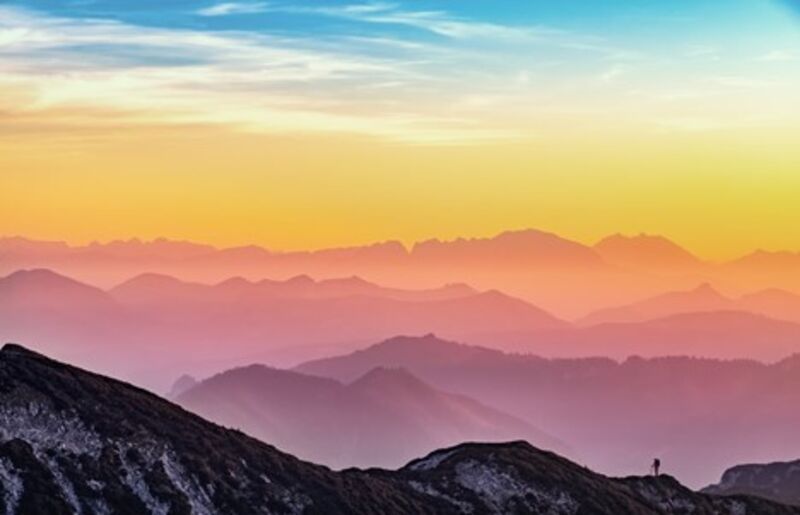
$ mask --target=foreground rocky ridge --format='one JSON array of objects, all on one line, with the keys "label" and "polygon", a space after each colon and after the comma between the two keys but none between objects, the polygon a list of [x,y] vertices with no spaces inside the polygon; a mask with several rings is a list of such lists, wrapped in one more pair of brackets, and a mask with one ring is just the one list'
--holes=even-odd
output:
[{"label": "foreground rocky ridge", "polygon": [[758,496],[774,500],[778,502],[800,506],[800,460],[788,462],[779,462],[763,464],[748,464],[736,466],[725,471],[720,482],[705,488],[703,492],[720,495],[741,494]]},{"label": "foreground rocky ridge", "polygon": [[433,453],[397,471],[374,470],[337,472],[299,460],[234,430],[219,427],[141,389],[53,361],[14,344],[0,350],[0,499],[6,514],[118,513],[274,514],[515,513],[648,515],[653,514],[800,514],[800,509],[750,497],[720,497],[692,492],[669,477],[612,479],[594,473],[564,459],[521,442],[505,444],[466,444]]}]

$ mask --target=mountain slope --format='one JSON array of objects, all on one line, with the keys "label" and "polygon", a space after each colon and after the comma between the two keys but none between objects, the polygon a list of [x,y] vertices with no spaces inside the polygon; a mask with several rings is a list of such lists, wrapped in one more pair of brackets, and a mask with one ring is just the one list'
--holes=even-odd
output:
[{"label": "mountain slope", "polygon": [[[663,514],[730,515],[748,514],[757,515],[797,513],[800,509],[746,496],[721,497],[699,494],[683,486],[671,476],[649,477],[632,477],[609,480],[554,454],[538,451],[526,444],[517,442],[503,445],[469,445],[438,451],[422,459],[413,461],[401,471],[418,490],[444,498],[458,492],[454,500],[479,498],[489,513],[512,514],[516,513],[564,515],[569,514],[617,515],[642,512]],[[469,513],[469,504],[459,506],[463,513]]]},{"label": "mountain slope", "polygon": [[605,323],[552,334],[546,341],[537,335],[527,336],[528,346],[517,346],[536,352],[540,352],[538,343],[545,341],[551,350],[547,355],[573,356],[607,356],[616,359],[625,359],[631,356],[655,357],[662,356],[691,356],[720,359],[754,359],[769,362],[777,361],[800,351],[800,324],[776,319],[744,311],[723,310],[683,313],[637,322]]},{"label": "mountain slope", "polygon": [[637,302],[621,306],[597,310],[578,321],[583,326],[604,323],[645,321],[678,314],[736,310],[759,314],[779,320],[800,322],[800,296],[788,291],[775,288],[753,292],[737,298],[729,298],[719,293],[708,282],[690,290],[669,292]]},{"label": "mountain slope", "polygon": [[437,451],[395,472],[382,470],[334,472],[299,460],[238,432],[219,427],[153,395],[126,384],[56,362],[16,345],[6,345],[0,352],[0,486],[6,514],[42,515],[119,513],[124,514],[164,513],[221,514],[416,514],[581,514],[656,515],[685,513],[688,505],[696,515],[747,513],[757,515],[798,515],[799,509],[747,497],[723,498],[690,492],[670,478],[613,480],[524,443],[496,444],[468,444]]},{"label": "mountain slope", "polygon": [[50,309],[57,308],[75,311],[82,309],[92,312],[97,311],[105,311],[114,308],[114,301],[110,296],[101,290],[79,282],[45,269],[34,269],[32,270],[20,270],[0,279],[0,309],[6,310],[43,308]]},{"label": "mountain slope", "polygon": [[795,408],[800,402],[800,354],[770,365],[749,360],[723,360],[683,357],[613,360],[606,358],[546,359],[530,355],[512,354],[440,340],[432,336],[422,338],[395,338],[348,355],[310,362],[298,367],[300,372],[349,381],[376,367],[402,367],[438,389],[464,395],[526,421],[549,434],[557,436],[570,444],[570,454],[598,469],[618,475],[634,474],[646,468],[655,453],[664,461],[666,468],[691,486],[704,486],[717,479],[721,470],[738,463],[772,461],[800,455],[800,413]]},{"label": "mountain slope", "polygon": [[[19,270],[0,279],[0,341],[26,341],[46,350],[50,354],[59,358],[105,368],[113,359],[110,355],[117,349],[128,348],[133,327],[124,307],[120,305],[106,292],[45,269]],[[147,342],[141,341],[136,353],[144,355],[148,346]],[[121,369],[115,369],[115,373],[122,375]]]},{"label": "mountain slope", "polygon": [[683,514],[689,505],[697,515],[750,513],[757,515],[798,515],[800,509],[745,497],[723,498],[688,491],[669,478],[612,480],[550,453],[540,451],[524,443],[496,444],[468,444],[438,451],[395,472],[381,470],[336,472],[297,459],[238,432],[218,427],[153,395],[123,383],[58,363],[15,345],[6,345],[0,352],[0,488],[6,513],[27,515],[187,513],[207,515],[226,514],[444,514],[595,514],[636,515]]},{"label": "mountain slope", "polygon": [[207,422],[151,394],[128,385],[55,362],[17,346],[6,345],[0,353],[0,458],[6,478],[3,482],[7,502],[21,513],[57,514],[79,512],[160,513],[368,513],[376,510],[362,508],[384,504],[396,513],[408,509],[431,513],[436,503],[417,495],[404,485],[358,474],[332,474],[328,469],[304,463],[255,440]]},{"label": "mountain slope", "polygon": [[613,308],[602,309],[588,315],[579,321],[581,325],[591,325],[603,323],[638,322],[671,316],[676,314],[733,310],[738,307],[734,300],[725,297],[718,292],[709,284],[705,283],[691,290],[670,292],[663,294],[635,303]]},{"label": "mountain slope", "polygon": [[441,447],[468,441],[495,441],[526,439],[538,445],[554,448],[558,443],[526,423],[465,397],[444,393],[429,386],[403,370],[376,368],[350,385],[293,372],[254,365],[228,371],[203,381],[176,398],[179,404],[211,420],[243,430],[303,458],[338,468],[357,466],[397,467],[415,457]]},{"label": "mountain slope", "polygon": [[278,366],[294,365],[311,358],[352,349],[401,333],[423,334],[434,331],[456,339],[467,334],[510,330],[528,333],[563,327],[567,324],[530,304],[495,291],[477,292],[466,286],[455,284],[430,290],[402,290],[387,288],[355,278],[316,280],[301,275],[285,281],[262,280],[254,283],[238,277],[213,285],[186,282],[153,273],[138,276],[107,293],[47,270],[14,273],[0,280],[0,341],[25,341],[58,358],[130,380],[159,392],[169,389],[168,380],[184,373],[200,376],[255,362],[266,362]]},{"label": "mountain slope", "polygon": [[421,337],[400,336],[392,338],[355,352],[345,355],[310,361],[295,367],[298,371],[323,377],[329,377],[349,383],[376,367],[404,368],[416,374],[423,372],[422,380],[433,375],[437,370],[447,368],[458,368],[467,371],[471,367],[481,363],[488,365],[500,362],[514,364],[515,358],[501,352],[481,347],[466,345],[441,339],[432,334]]},{"label": "mountain slope", "polygon": [[576,326],[544,332],[518,333],[511,332],[472,334],[462,339],[470,343],[500,350],[530,353],[545,357],[572,358],[602,356],[623,360],[631,356],[652,357],[675,356],[691,356],[714,359],[752,359],[767,362],[777,361],[800,351],[800,323],[743,310],[722,310],[681,313],[637,322],[611,322],[585,326]]},{"label": "mountain slope", "polygon": [[622,267],[630,267],[649,270],[670,270],[674,272],[685,272],[689,270],[695,270],[703,266],[703,262],[698,258],[683,248],[671,241],[661,236],[642,234],[632,237],[619,234],[615,234],[607,237],[596,243],[592,248],[607,262]]},{"label": "mountain slope", "polygon": [[751,464],[735,466],[725,471],[719,483],[705,488],[704,492],[721,495],[744,494],[762,497],[783,503],[800,506],[800,460],[789,462],[778,462],[766,464]]}]

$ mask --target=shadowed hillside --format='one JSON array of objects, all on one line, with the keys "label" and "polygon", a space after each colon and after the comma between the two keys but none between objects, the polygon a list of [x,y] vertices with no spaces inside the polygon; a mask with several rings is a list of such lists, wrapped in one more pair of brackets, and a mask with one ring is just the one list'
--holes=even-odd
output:
[{"label": "shadowed hillside", "polygon": [[303,458],[337,468],[378,466],[397,467],[418,456],[439,448],[467,441],[503,441],[524,439],[540,447],[561,450],[563,445],[524,422],[465,397],[438,391],[402,369],[374,368],[351,384],[254,365],[228,371],[203,381],[177,397],[176,401],[188,409],[218,423],[237,428]]},{"label": "shadowed hillside", "polygon": [[669,470],[693,486],[703,486],[718,478],[723,470],[738,463],[780,460],[800,454],[800,437],[794,428],[800,427],[800,414],[790,407],[800,404],[800,354],[770,365],[748,360],[720,360],[679,357],[643,359],[634,357],[619,362],[606,358],[552,359],[507,353],[445,341],[430,336],[423,338],[395,338],[351,354],[302,364],[297,370],[348,382],[377,366],[405,368],[419,378],[442,390],[467,395],[485,404],[525,420],[544,431],[568,442],[575,455],[598,469],[619,475],[635,474],[645,469],[654,455],[661,456]]},{"label": "shadowed hillside", "polygon": [[437,451],[395,472],[380,470],[333,472],[324,467],[309,464],[235,431],[216,426],[164,400],[129,385],[56,362],[15,345],[6,345],[0,352],[0,488],[7,513],[33,515],[97,513],[307,514],[527,514],[531,513],[645,515],[696,513],[700,515],[748,513],[759,515],[800,514],[800,510],[748,497],[717,497],[691,492],[670,478],[616,480],[601,476],[548,452],[542,452],[525,443],[469,444]]}]

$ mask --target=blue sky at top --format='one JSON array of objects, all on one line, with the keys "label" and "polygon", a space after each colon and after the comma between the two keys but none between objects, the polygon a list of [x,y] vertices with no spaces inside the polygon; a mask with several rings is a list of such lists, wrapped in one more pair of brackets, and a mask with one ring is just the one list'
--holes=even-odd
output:
[{"label": "blue sky at top", "polygon": [[[43,92],[35,106],[91,105],[104,108],[137,109],[152,105],[188,118],[265,127],[255,114],[261,106],[273,124],[276,112],[291,113],[291,126],[319,125],[373,133],[376,129],[365,114],[393,121],[385,132],[410,137],[410,125],[477,127],[476,139],[494,134],[501,138],[529,130],[524,120],[543,119],[553,111],[636,118],[647,125],[699,128],[752,124],[787,116],[774,99],[792,100],[800,72],[800,30],[797,0],[557,0],[460,1],[248,0],[241,1],[135,0],[20,0],[0,2],[0,68],[12,85],[31,82],[29,89]],[[241,110],[209,113],[213,106],[229,101],[240,104]],[[450,139],[465,136],[460,129],[450,136],[436,130],[424,137]],[[310,120],[320,115],[327,120],[324,124]],[[733,110],[729,106],[743,106],[749,111]]]},{"label": "blue sky at top", "polygon": [[[797,0],[615,0],[507,0],[502,2],[481,0],[455,1],[430,0],[357,2],[344,0],[316,0],[294,1],[286,0],[213,2],[182,0],[39,0],[2,2],[7,5],[14,5],[36,9],[64,16],[109,18],[142,25],[166,27],[201,28],[209,30],[233,30],[278,31],[313,36],[317,34],[349,32],[360,27],[375,30],[373,24],[357,20],[316,14],[312,11],[359,5],[385,6],[387,11],[441,12],[466,21],[492,23],[514,26],[543,25],[573,30],[592,30],[599,34],[665,35],[667,29],[680,28],[713,32],[741,30],[758,27],[759,23],[775,21],[766,3],[800,11]],[[203,10],[222,5],[231,5],[230,14],[210,17],[199,15]],[[386,24],[385,32],[412,33],[399,24]]]}]

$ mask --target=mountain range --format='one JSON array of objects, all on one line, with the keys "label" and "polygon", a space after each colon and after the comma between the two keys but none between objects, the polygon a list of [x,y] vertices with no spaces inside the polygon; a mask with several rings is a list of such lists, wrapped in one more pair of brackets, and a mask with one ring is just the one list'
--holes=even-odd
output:
[{"label": "mountain range", "polygon": [[375,368],[348,384],[289,371],[254,365],[218,374],[191,387],[175,399],[178,404],[208,419],[229,427],[235,427],[302,458],[336,468],[359,467],[399,467],[414,458],[440,448],[468,441],[499,441],[526,440],[538,446],[554,450],[563,449],[563,445],[525,422],[483,405],[467,397],[438,391],[402,369]]},{"label": "mountain range", "polygon": [[30,341],[49,354],[163,391],[168,380],[185,371],[202,377],[226,368],[258,362],[285,365],[362,346],[405,332],[423,334],[433,331],[458,339],[474,333],[492,333],[508,330],[528,333],[567,327],[567,323],[530,304],[495,291],[478,292],[459,284],[431,290],[403,290],[384,288],[356,278],[318,281],[302,276],[283,281],[250,282],[237,277],[212,286],[183,282],[166,276],[142,275],[106,292],[52,272],[41,269],[14,273],[0,280],[0,337],[9,340]]},{"label": "mountain range", "polygon": [[710,282],[738,295],[755,291],[774,289],[800,292],[800,253],[759,251],[721,264],[703,260],[666,238],[644,234],[635,236],[616,235],[605,238],[593,245],[587,245],[548,232],[530,229],[504,232],[492,237],[418,242],[408,248],[395,240],[357,247],[287,252],[272,251],[256,246],[217,248],[209,245],[160,239],[148,242],[133,240],[73,246],[60,242],[43,242],[20,237],[0,238],[0,274],[8,274],[20,269],[46,268],[107,289],[141,273],[165,274],[187,281],[218,283],[236,274],[256,282],[266,277],[283,280],[305,274],[322,279],[341,277],[360,276],[371,282],[406,289],[430,289],[442,284],[468,282],[478,290],[499,290],[542,307],[560,318],[576,319],[609,306],[624,305],[671,290],[691,288],[704,282]]},{"label": "mountain range", "polygon": [[699,515],[749,513],[759,515],[798,514],[800,509],[753,497],[709,495],[688,490],[670,477],[611,479],[522,442],[499,444],[466,444],[434,452],[395,471],[377,469],[336,472],[297,459],[240,432],[214,425],[156,396],[126,384],[59,363],[16,345],[6,345],[0,352],[0,488],[6,514],[53,515],[79,513],[301,514],[528,514],[532,513],[646,515],[695,513]]},{"label": "mountain range", "polygon": [[464,395],[523,420],[570,444],[570,457],[598,469],[622,476],[644,469],[654,455],[662,458],[666,468],[697,488],[710,483],[727,468],[740,463],[772,461],[800,455],[800,415],[791,407],[800,403],[800,354],[770,365],[748,360],[722,360],[675,357],[645,359],[634,357],[620,362],[605,358],[548,359],[444,341],[432,336],[421,338],[395,338],[351,354],[304,363],[297,371],[348,382],[377,367],[402,367],[437,389]]},{"label": "mountain range", "polygon": [[154,273],[138,276],[106,291],[46,270],[17,271],[0,280],[0,338],[34,342],[37,348],[59,358],[117,376],[163,392],[174,377],[186,373],[201,377],[238,366],[261,362],[284,368],[312,359],[355,350],[399,334],[423,335],[431,332],[447,338],[507,351],[554,357],[580,357],[603,356],[621,360],[634,355],[649,357],[683,355],[723,359],[750,358],[773,362],[800,351],[800,324],[760,314],[791,315],[793,295],[771,291],[748,295],[734,302],[707,286],[683,292],[670,293],[618,311],[641,314],[642,320],[597,323],[593,325],[570,324],[523,300],[495,291],[479,291],[460,283],[421,291],[387,288],[356,277],[320,280],[301,275],[284,281],[233,278],[211,285],[183,281]]}]

